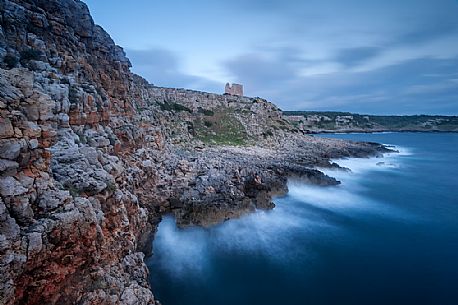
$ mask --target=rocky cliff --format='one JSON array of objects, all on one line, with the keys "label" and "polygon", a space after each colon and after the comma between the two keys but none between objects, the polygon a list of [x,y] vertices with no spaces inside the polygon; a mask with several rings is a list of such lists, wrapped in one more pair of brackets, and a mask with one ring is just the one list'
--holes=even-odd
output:
[{"label": "rocky cliff", "polygon": [[130,64],[124,53],[101,27],[95,25],[85,4],[77,0],[0,0],[0,270],[2,274],[0,285],[0,304],[155,304],[143,258],[151,253],[151,243],[156,226],[164,213],[174,213],[178,225],[210,225],[259,208],[273,208],[272,195],[286,192],[286,177],[295,177],[311,183],[326,185],[338,184],[336,180],[316,170],[315,166],[334,166],[329,158],[349,156],[364,156],[384,152],[384,147],[374,144],[319,139],[304,135],[283,118],[279,109],[263,99],[211,94],[181,89],[157,88],[129,71]]}]

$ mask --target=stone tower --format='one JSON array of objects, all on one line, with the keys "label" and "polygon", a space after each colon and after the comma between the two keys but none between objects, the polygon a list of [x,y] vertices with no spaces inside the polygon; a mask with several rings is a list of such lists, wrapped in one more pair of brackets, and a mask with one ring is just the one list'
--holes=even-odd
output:
[{"label": "stone tower", "polygon": [[228,83],[226,83],[225,88],[225,93],[227,94],[239,96],[243,96],[243,85],[234,83],[232,85]]}]

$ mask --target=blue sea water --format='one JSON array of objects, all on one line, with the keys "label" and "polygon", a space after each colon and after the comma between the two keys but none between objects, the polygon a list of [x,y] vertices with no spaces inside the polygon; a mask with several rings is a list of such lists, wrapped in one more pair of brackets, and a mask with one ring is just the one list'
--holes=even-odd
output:
[{"label": "blue sea water", "polygon": [[335,187],[320,187],[290,182],[288,196],[275,199],[276,208],[271,211],[261,211],[206,229],[201,228],[177,229],[173,218],[167,217],[161,222],[153,245],[155,254],[147,262],[154,294],[165,305],[252,305],[385,304],[411,304],[458,305],[458,133],[383,133],[368,134],[320,135],[326,137],[370,141],[394,145],[400,150],[400,154],[389,154],[382,158],[336,160],[340,165],[350,168],[353,172],[325,171],[330,175],[337,177],[343,184]]}]

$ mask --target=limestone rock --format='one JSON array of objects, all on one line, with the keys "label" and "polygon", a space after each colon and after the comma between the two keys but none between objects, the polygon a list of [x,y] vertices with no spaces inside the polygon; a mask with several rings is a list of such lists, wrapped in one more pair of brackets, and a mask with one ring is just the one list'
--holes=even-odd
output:
[{"label": "limestone rock", "polygon": [[28,256],[31,257],[41,251],[43,247],[42,241],[42,237],[40,232],[33,232],[28,234],[27,235],[28,244],[27,248]]},{"label": "limestone rock", "polygon": [[1,248],[5,249],[9,247],[9,243],[5,240],[13,240],[19,236],[20,230],[19,226],[13,218],[9,215],[5,205],[2,199],[0,199],[0,240]]},{"label": "limestone rock", "polygon": [[9,140],[0,140],[0,158],[12,160],[14,160],[18,158],[22,147],[22,143],[21,141],[8,139]]},{"label": "limestone rock", "polygon": [[39,138],[41,135],[41,129],[36,123],[29,121],[25,121],[27,122],[24,122],[22,127],[23,131],[22,131],[24,136],[32,138]]},{"label": "limestone rock", "polygon": [[27,192],[27,189],[22,186],[21,183],[14,178],[10,176],[5,176],[7,177],[0,177],[0,194],[3,196],[16,196],[21,195]]},{"label": "limestone rock", "polygon": [[8,118],[4,118],[0,117],[0,139],[2,138],[6,138],[14,136],[14,129],[12,125],[10,120]]},{"label": "limestone rock", "polygon": [[8,160],[0,159],[0,173],[5,172],[6,172],[17,169],[19,166],[19,164],[17,162]]}]

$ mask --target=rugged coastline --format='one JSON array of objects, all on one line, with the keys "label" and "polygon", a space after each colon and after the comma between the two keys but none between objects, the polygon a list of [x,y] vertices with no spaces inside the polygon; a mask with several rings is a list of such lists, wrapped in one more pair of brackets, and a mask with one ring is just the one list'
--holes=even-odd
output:
[{"label": "rugged coastline", "polygon": [[144,256],[151,253],[151,240],[162,215],[173,212],[179,226],[196,225],[208,226],[257,209],[273,208],[272,195],[286,191],[286,179],[292,176],[314,184],[333,185],[339,182],[314,168],[338,166],[330,162],[331,158],[372,156],[388,151],[383,145],[316,138],[305,134],[287,121],[276,106],[263,99],[223,95],[180,89],[155,87],[129,71],[130,64],[123,51],[100,26],[95,25],[85,4],[76,0],[42,1],[0,0],[0,196],[0,269],[3,275],[0,285],[0,304],[157,304],[147,280],[147,269],[143,261]]},{"label": "rugged coastline", "polygon": [[283,111],[284,117],[299,129],[305,132],[313,134],[320,133],[364,133],[387,132],[458,132],[458,116],[430,115],[365,115],[346,112],[316,111]]}]

